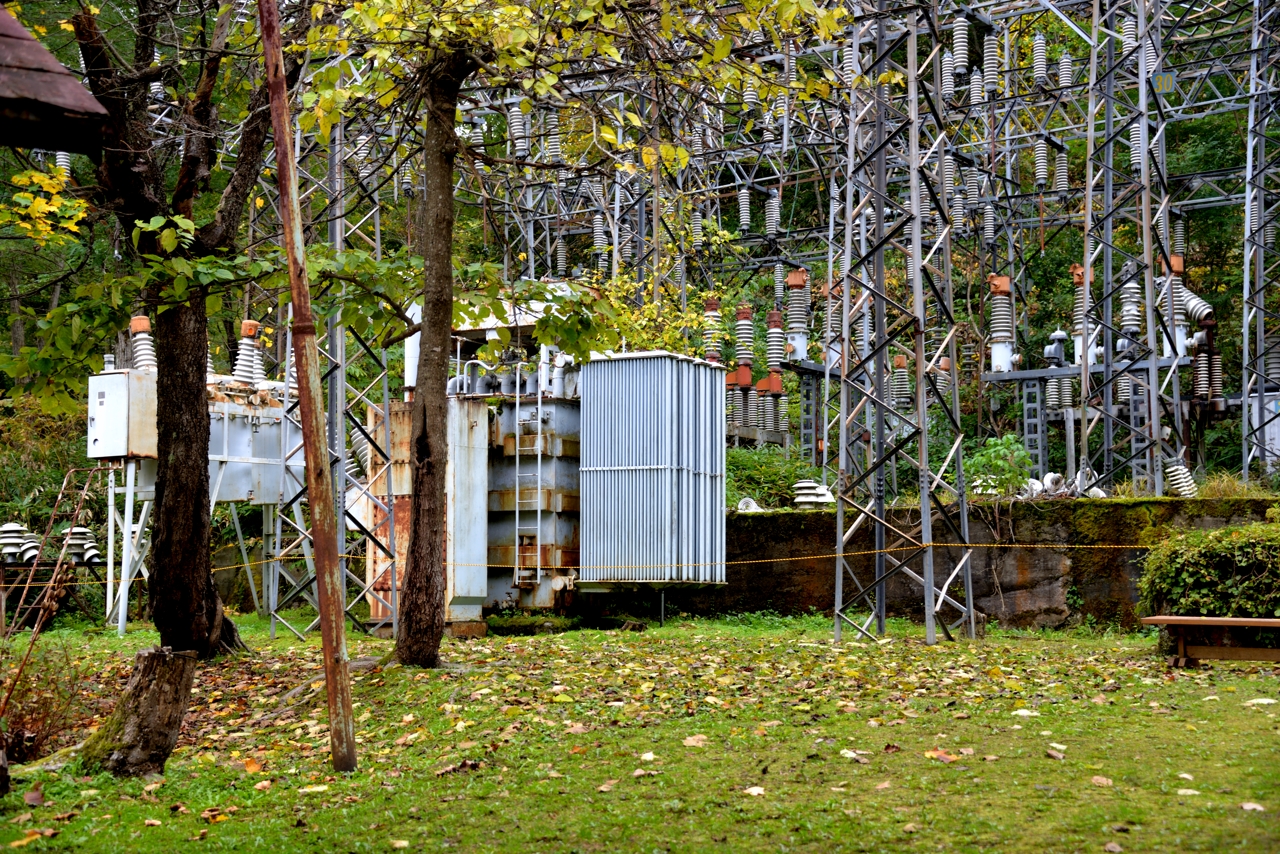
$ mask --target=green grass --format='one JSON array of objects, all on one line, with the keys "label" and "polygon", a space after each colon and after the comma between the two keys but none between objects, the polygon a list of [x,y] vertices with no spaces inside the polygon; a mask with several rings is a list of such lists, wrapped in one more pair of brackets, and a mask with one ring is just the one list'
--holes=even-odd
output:
[{"label": "green grass", "polygon": [[[31,827],[60,831],[31,842],[27,850],[160,851],[199,849],[254,851],[390,851],[403,841],[410,850],[517,851],[1101,851],[1110,842],[1126,851],[1275,850],[1280,846],[1276,705],[1243,704],[1278,694],[1272,669],[1232,663],[1196,671],[1167,671],[1148,636],[995,632],[985,641],[925,647],[917,627],[893,621],[887,642],[832,645],[826,620],[755,615],[724,620],[675,621],[639,634],[595,631],[446,643],[447,669],[426,672],[393,666],[356,676],[360,771],[347,777],[329,774],[318,638],[268,640],[263,622],[241,617],[242,631],[256,654],[204,667],[182,740],[161,785],[84,776],[75,766],[25,775],[0,805],[0,844],[23,838]],[[156,642],[154,633],[140,629],[125,638],[64,632],[62,638],[102,664],[89,694],[111,697],[127,677],[131,651]],[[391,643],[361,638],[351,641],[352,655],[384,656]],[[38,781],[53,805],[29,808],[21,795]],[[285,715],[268,721],[283,696],[297,685],[306,686]],[[937,747],[960,758],[948,764],[924,755]],[[229,818],[212,822],[199,816],[212,807]],[[245,772],[246,757],[262,764],[261,773]],[[1244,801],[1263,804],[1267,812],[1243,811]],[[475,760],[478,769],[439,772]],[[697,734],[706,746],[685,746]]]}]

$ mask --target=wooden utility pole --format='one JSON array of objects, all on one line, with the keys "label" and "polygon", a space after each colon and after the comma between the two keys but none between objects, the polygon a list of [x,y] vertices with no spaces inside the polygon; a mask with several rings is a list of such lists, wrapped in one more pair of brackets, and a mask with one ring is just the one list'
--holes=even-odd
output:
[{"label": "wooden utility pole", "polygon": [[357,770],[350,680],[345,638],[344,597],[336,531],[336,513],[326,439],[315,325],[310,302],[291,129],[277,0],[259,0],[258,4],[274,138],[284,247],[286,251],[293,309],[292,344],[297,377],[311,526],[311,543],[315,568],[329,715],[332,765],[336,771],[347,772]]}]

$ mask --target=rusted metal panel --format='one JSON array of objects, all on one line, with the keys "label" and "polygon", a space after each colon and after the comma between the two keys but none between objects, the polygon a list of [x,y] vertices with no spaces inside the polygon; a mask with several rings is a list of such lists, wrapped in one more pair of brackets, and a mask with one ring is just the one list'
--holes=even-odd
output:
[{"label": "rusted metal panel", "polygon": [[450,622],[480,619],[488,585],[487,535],[488,527],[488,406],[484,399],[452,397],[448,399],[448,458],[446,478],[447,521],[446,526],[446,620]]}]

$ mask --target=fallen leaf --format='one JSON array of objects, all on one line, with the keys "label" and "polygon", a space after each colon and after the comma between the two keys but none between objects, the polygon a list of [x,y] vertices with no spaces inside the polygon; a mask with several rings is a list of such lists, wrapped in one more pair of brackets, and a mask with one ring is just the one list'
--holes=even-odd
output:
[{"label": "fallen leaf", "polygon": [[960,756],[953,755],[940,748],[936,748],[933,750],[927,751],[923,754],[926,758],[935,759],[947,764],[957,761]]},{"label": "fallen leaf", "polygon": [[772,720],[764,723],[761,725],[767,728],[770,727],[774,727],[782,725],[782,722],[778,720]]},{"label": "fallen leaf", "polygon": [[646,776],[651,776],[658,775],[660,772],[656,770],[637,769],[633,772],[632,776],[636,778]]},{"label": "fallen leaf", "polygon": [[480,767],[480,763],[474,760],[468,759],[456,764],[451,764],[440,769],[435,772],[435,776],[440,777],[462,771],[476,770]]},{"label": "fallen leaf", "polygon": [[1050,743],[1050,747],[1056,750],[1064,752],[1067,750],[1067,746],[1061,744],[1055,743]]},{"label": "fallen leaf", "polygon": [[584,734],[589,731],[585,725],[577,724],[566,729],[566,733],[575,735]]},{"label": "fallen leaf", "polygon": [[[315,794],[327,791],[329,787],[326,785],[321,784],[319,785],[315,785],[303,787],[297,790],[299,793],[306,794]],[[441,772],[437,772],[437,776],[439,776]]]},{"label": "fallen leaf", "polygon": [[153,793],[157,790],[164,784],[165,780],[161,778],[150,783],[144,786],[144,792],[149,793],[147,794]]},{"label": "fallen leaf", "polygon": [[29,812],[24,812],[10,819],[8,822],[18,824],[25,823],[31,821],[33,818],[33,813]]},{"label": "fallen leaf", "polygon": [[258,773],[262,771],[263,766],[258,760],[252,757],[244,759],[244,770],[248,773]]},{"label": "fallen leaf", "polygon": [[152,827],[161,826],[162,822],[160,820],[152,819],[147,819],[143,822],[145,826]]},{"label": "fallen leaf", "polygon": [[1099,694],[1091,698],[1091,702],[1098,705],[1107,705],[1109,701],[1104,695]]},{"label": "fallen leaf", "polygon": [[265,791],[270,789],[272,785],[272,780],[263,780],[258,782],[254,786],[255,790],[261,791]]},{"label": "fallen leaf", "polygon": [[1244,705],[1248,706],[1269,705],[1277,703],[1277,699],[1265,698],[1257,698],[1245,702]]},{"label": "fallen leaf", "polygon": [[391,847],[394,849],[406,849],[410,847],[410,842],[407,840],[391,840]]},{"label": "fallen leaf", "polygon": [[887,743],[884,748],[884,753],[889,754],[900,752],[901,750],[900,746],[894,743]]},{"label": "fallen leaf", "polygon": [[689,747],[702,747],[706,746],[707,740],[707,736],[700,734],[696,734],[683,739],[683,745]]},{"label": "fallen leaf", "polygon": [[202,841],[208,837],[208,829],[201,829],[199,833],[196,836],[188,838],[188,841]]},{"label": "fallen leaf", "polygon": [[970,719],[970,714],[963,712],[957,712],[952,715],[953,719],[961,720]]},{"label": "fallen leaf", "polygon": [[841,713],[853,713],[857,711],[856,705],[851,704],[847,704],[842,706],[837,710]]},{"label": "fallen leaf", "polygon": [[909,823],[904,825],[902,829],[904,833],[912,834],[916,832],[920,829],[919,826],[914,823]]},{"label": "fallen leaf", "polygon": [[553,770],[548,772],[548,778],[560,779],[564,778],[564,775],[560,773]]},{"label": "fallen leaf", "polygon": [[1180,778],[1189,781],[1193,781],[1194,779],[1193,775],[1183,772],[1176,775]]},{"label": "fallen leaf", "polygon": [[983,761],[989,762],[993,762],[998,760],[1000,758],[996,755],[987,755],[983,757]]},{"label": "fallen leaf", "polygon": [[1261,812],[1266,810],[1263,806],[1257,803],[1249,802],[1241,803],[1242,810],[1249,811],[1257,811]]},{"label": "fallen leaf", "polygon": [[74,810],[53,816],[53,821],[68,821],[81,814],[77,811]]},{"label": "fallen leaf", "polygon": [[1123,851],[1123,848],[1117,843],[1111,842],[1104,845],[1104,851],[1109,852],[1109,854],[1116,854]]},{"label": "fallen leaf", "polygon": [[16,848],[25,846],[37,839],[41,838],[41,833],[36,830],[27,830],[25,836],[19,839],[10,842],[8,847]]},{"label": "fallen leaf", "polygon": [[960,755],[971,756],[975,754],[975,750],[973,748],[969,748],[960,748]]},{"label": "fallen leaf", "polygon": [[1112,786],[1112,779],[1100,775],[1096,775],[1091,778],[1091,784],[1100,787],[1108,787]]},{"label": "fallen leaf", "polygon": [[1065,759],[1065,754],[1059,751],[1052,749],[1048,749],[1046,752],[1046,756],[1051,759],[1060,761]]},{"label": "fallen leaf", "polygon": [[1176,793],[1180,796],[1195,796],[1200,794],[1199,790],[1189,789],[1178,789]]},{"label": "fallen leaf", "polygon": [[609,792],[619,781],[615,779],[613,780],[609,780],[597,788],[597,791],[602,792]]},{"label": "fallen leaf", "polygon": [[1039,716],[1039,713],[1030,709],[1022,708],[1011,712],[1012,716],[1027,717]]},{"label": "fallen leaf", "polygon": [[875,788],[877,790],[884,790],[890,788],[890,781],[885,781],[876,785]]},{"label": "fallen leaf", "polygon": [[765,794],[763,787],[757,786],[752,786],[744,789],[744,793],[750,796],[756,797],[757,796],[761,796]]},{"label": "fallen leaf", "polygon": [[645,761],[647,762],[654,761],[656,757],[653,752],[646,752],[640,756],[641,761]]},{"label": "fallen leaf", "polygon": [[39,785],[31,790],[24,793],[23,798],[24,804],[28,806],[35,807],[43,806],[45,802],[44,795]]}]

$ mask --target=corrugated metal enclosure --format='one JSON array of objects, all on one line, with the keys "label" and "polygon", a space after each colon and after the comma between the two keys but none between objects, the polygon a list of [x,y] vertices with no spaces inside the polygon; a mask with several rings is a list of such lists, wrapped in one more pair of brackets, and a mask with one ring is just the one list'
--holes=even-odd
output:
[{"label": "corrugated metal enclosure", "polygon": [[581,506],[581,560],[579,584],[631,582],[642,583],[725,583],[725,414],[724,369],[718,364],[658,351],[593,358],[581,368],[582,431],[580,482]]}]

